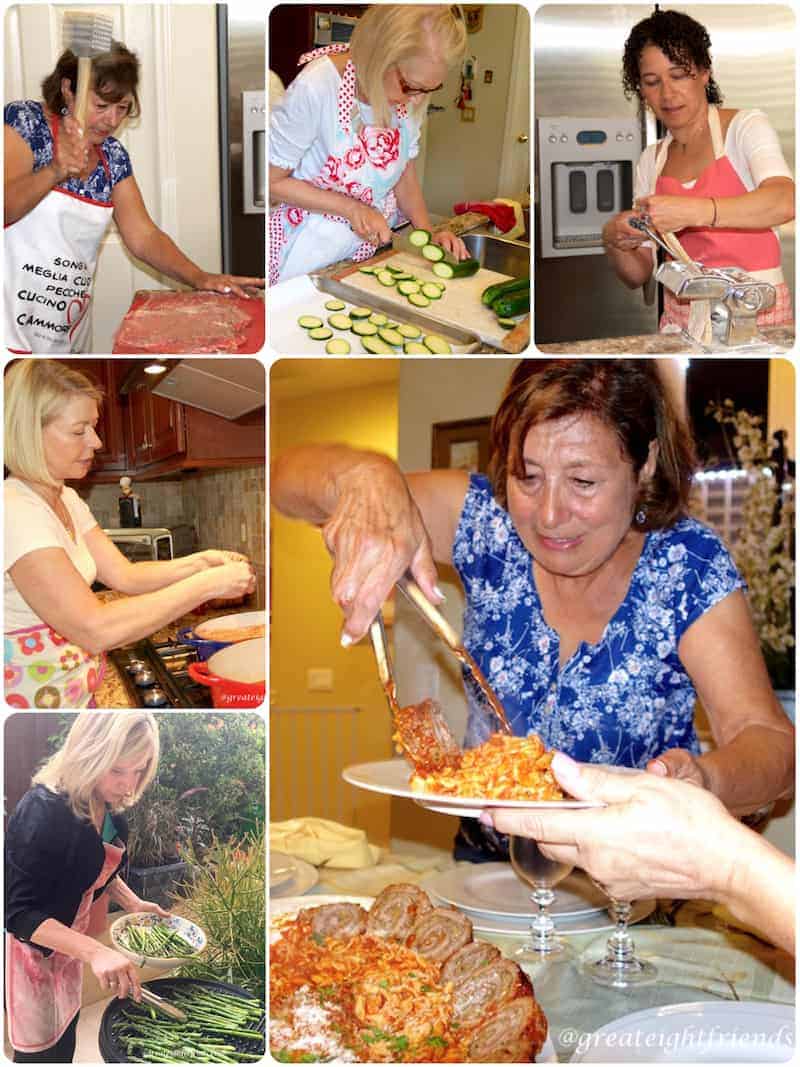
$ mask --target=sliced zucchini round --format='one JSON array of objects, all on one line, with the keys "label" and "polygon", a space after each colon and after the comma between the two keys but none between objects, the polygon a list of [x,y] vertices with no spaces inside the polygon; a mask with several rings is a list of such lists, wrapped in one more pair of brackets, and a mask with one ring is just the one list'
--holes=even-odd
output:
[{"label": "sliced zucchini round", "polygon": [[326,353],[333,355],[348,355],[351,351],[351,347],[348,341],[341,338],[335,338],[328,341],[326,345]]},{"label": "sliced zucchini round", "polygon": [[427,260],[431,262],[437,262],[443,259],[445,255],[445,250],[439,245],[431,243],[422,248],[422,256]]},{"label": "sliced zucchini round", "polygon": [[427,335],[423,337],[423,344],[433,353],[438,355],[451,354],[452,350],[451,346],[442,338],[436,335]]},{"label": "sliced zucchini round", "polygon": [[384,268],[389,271],[396,275],[406,273],[404,268],[394,266],[390,264],[386,264]]},{"label": "sliced zucchini round", "polygon": [[362,344],[365,350],[373,354],[378,354],[395,355],[394,349],[379,337],[366,336],[362,338]]},{"label": "sliced zucchini round", "polygon": [[434,263],[432,267],[433,273],[442,278],[449,279],[454,278],[469,277],[476,273],[480,268],[480,264],[478,260],[474,259],[468,259],[453,263],[445,261]]},{"label": "sliced zucchini round", "polygon": [[379,268],[374,267],[367,266],[359,268],[359,272],[366,274],[375,274]]},{"label": "sliced zucchini round", "polygon": [[379,283],[385,286],[393,286],[395,283],[395,277],[389,270],[380,270],[375,274]]},{"label": "sliced zucchini round", "polygon": [[395,271],[395,278],[397,282],[408,280],[417,280],[410,272],[406,271]]},{"label": "sliced zucchini round", "polygon": [[297,321],[300,326],[308,330],[324,326],[322,320],[315,316],[308,315],[304,315],[299,317]]},{"label": "sliced zucchini round", "polygon": [[429,244],[431,240],[431,236],[430,232],[424,229],[413,229],[409,235],[408,239],[411,245],[416,248],[421,248]]},{"label": "sliced zucchini round", "polygon": [[410,303],[417,307],[423,308],[429,306],[430,300],[420,293],[412,293],[407,298]]},{"label": "sliced zucchini round", "polygon": [[384,326],[388,324],[388,320],[387,316],[378,312],[376,312],[370,315],[369,320],[370,322],[379,327]]},{"label": "sliced zucchini round", "polygon": [[343,311],[345,307],[345,303],[341,301],[336,299],[332,299],[325,303],[325,308],[330,311],[335,312]]},{"label": "sliced zucchini round", "polygon": [[360,320],[352,323],[352,332],[362,337],[374,335],[378,333],[378,327],[368,321]]},{"label": "sliced zucchini round", "polygon": [[422,336],[422,333],[420,329],[409,324],[401,324],[397,326],[397,330],[404,338],[408,339],[415,340]]},{"label": "sliced zucchini round", "polygon": [[502,328],[506,329],[510,329],[516,326],[518,322],[514,319],[510,318],[497,317],[497,324]]},{"label": "sliced zucchini round", "polygon": [[439,286],[433,283],[426,283],[422,285],[421,290],[422,294],[431,300],[441,299],[442,291]]},{"label": "sliced zucchini round", "polygon": [[328,340],[333,337],[333,331],[323,325],[322,326],[309,330],[308,336],[313,339],[319,341],[323,341]]},{"label": "sliced zucchini round", "polygon": [[401,346],[404,341],[403,335],[399,331],[382,327],[378,332],[380,337],[389,344],[395,346]]},{"label": "sliced zucchini round", "polygon": [[361,306],[351,307],[349,314],[351,319],[357,320],[362,319],[369,318],[373,311],[369,308]]},{"label": "sliced zucchini round", "polygon": [[418,282],[414,281],[399,281],[397,287],[399,292],[406,296],[416,293],[420,291],[420,286]]},{"label": "sliced zucchini round", "polygon": [[335,329],[342,330],[349,330],[352,325],[352,321],[349,315],[339,313],[333,314],[328,317],[328,324]]},{"label": "sliced zucchini round", "polygon": [[405,354],[424,355],[430,355],[430,350],[423,344],[416,341],[407,341],[404,345],[403,350]]}]

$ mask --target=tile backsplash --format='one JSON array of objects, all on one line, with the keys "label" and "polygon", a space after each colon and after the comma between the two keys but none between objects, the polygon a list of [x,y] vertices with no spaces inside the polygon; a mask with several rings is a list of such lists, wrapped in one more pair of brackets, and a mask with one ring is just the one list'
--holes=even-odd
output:
[{"label": "tile backsplash", "polygon": [[[134,482],[134,488],[141,498],[143,527],[169,527],[185,523],[194,526],[197,549],[216,548],[238,551],[247,555],[255,566],[259,587],[258,604],[263,607],[266,560],[266,469],[263,464],[251,467],[200,471],[180,478],[145,482]],[[74,486],[88,505],[101,527],[117,527],[119,523],[118,507],[119,487],[114,485]]]}]

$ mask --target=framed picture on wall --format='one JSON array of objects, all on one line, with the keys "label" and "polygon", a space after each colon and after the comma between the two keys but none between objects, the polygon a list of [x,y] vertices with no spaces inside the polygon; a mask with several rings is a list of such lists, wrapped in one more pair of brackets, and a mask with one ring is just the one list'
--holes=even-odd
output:
[{"label": "framed picture on wall", "polygon": [[486,473],[488,468],[489,454],[489,435],[491,419],[487,416],[479,418],[437,423],[432,426],[432,468],[463,469],[470,473]]}]

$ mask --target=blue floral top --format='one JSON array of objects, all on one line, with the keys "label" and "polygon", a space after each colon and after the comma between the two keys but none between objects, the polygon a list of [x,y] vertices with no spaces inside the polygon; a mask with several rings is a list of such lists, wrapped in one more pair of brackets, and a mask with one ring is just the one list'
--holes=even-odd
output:
[{"label": "blue floral top", "polygon": [[[680,747],[699,753],[693,725],[695,694],[693,684],[678,656],[678,642],[692,623],[728,594],[745,585],[725,547],[716,533],[694,519],[682,519],[671,528],[648,533],[626,596],[597,644],[582,643],[561,670],[559,666],[559,635],[547,625],[533,576],[532,558],[519,537],[508,513],[495,501],[487,477],[472,474],[454,543],[453,558],[467,594],[463,641],[500,698],[516,735],[539,734],[548,748],[558,748],[582,761],[641,767],[668,748]],[[493,727],[468,686],[469,717],[465,744],[470,747],[484,741]]]},{"label": "blue floral top", "polygon": [[[60,183],[60,187],[79,196],[106,203],[111,201],[113,186],[133,174],[130,158],[125,148],[116,138],[108,136],[102,143],[101,148],[107,162],[111,180],[99,159],[95,168],[85,182],[72,178]],[[53,138],[42,104],[35,101],[16,101],[6,105],[4,109],[4,123],[20,135],[31,149],[34,159],[34,172],[51,163],[53,158]]]}]

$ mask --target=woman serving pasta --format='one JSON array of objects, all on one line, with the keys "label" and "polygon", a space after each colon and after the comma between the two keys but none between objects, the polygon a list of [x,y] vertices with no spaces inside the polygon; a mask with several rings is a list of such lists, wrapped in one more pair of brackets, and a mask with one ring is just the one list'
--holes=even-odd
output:
[{"label": "woman serving pasta", "polygon": [[[687,514],[693,462],[693,446],[652,361],[627,360],[523,360],[511,377],[493,421],[490,478],[449,469],[404,475],[389,458],[339,445],[300,445],[277,458],[272,479],[273,500],[281,512],[319,524],[333,558],[332,593],[344,613],[343,644],[361,638],[397,579],[409,568],[430,601],[440,602],[435,563],[449,563],[457,569],[466,595],[463,641],[500,699],[516,735],[539,734],[547,749],[558,748],[581,760],[646,768],[653,773],[690,780],[712,791],[734,812],[752,811],[792,789],[793,731],[771,688],[738,572],[717,534]],[[702,756],[692,720],[698,695],[708,713],[718,748]],[[485,740],[490,729],[480,707],[471,703],[465,745],[472,748]]]}]

